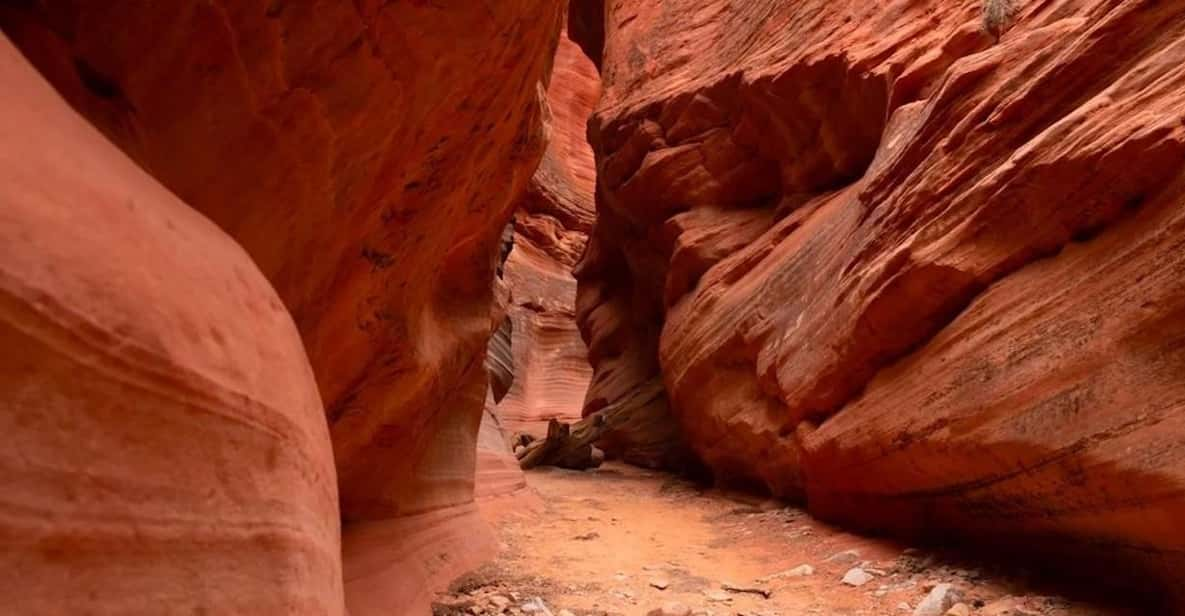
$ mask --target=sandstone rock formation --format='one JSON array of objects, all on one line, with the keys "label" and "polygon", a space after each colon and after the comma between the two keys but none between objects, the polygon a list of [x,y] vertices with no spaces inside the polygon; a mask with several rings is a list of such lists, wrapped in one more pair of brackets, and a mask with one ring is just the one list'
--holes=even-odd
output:
[{"label": "sandstone rock formation", "polygon": [[507,312],[510,300],[510,289],[505,280],[505,262],[513,246],[513,224],[508,224],[503,231],[494,281],[494,299],[491,305],[491,323],[495,328],[489,342],[484,364],[489,377],[489,382],[476,445],[475,497],[480,501],[509,497],[522,492],[527,488],[526,479],[510,447],[511,436],[504,428],[495,410],[498,402],[503,398],[513,382],[513,358],[511,353],[510,322]]},{"label": "sandstone rock formation", "polygon": [[491,344],[491,349],[502,354],[500,335],[509,334],[513,382],[497,407],[497,416],[509,433],[523,432],[543,436],[552,417],[567,422],[579,420],[591,375],[586,350],[575,321],[576,283],[571,270],[584,250],[594,213],[595,170],[592,151],[585,137],[585,126],[599,95],[600,85],[596,69],[576,45],[565,36],[560,39],[547,98],[549,143],[541,162],[515,214],[513,247],[504,266],[504,279],[510,295],[509,322]]},{"label": "sandstone rock formation", "polygon": [[577,330],[574,311],[576,284],[569,265],[559,261],[520,236],[507,264],[507,278],[513,294],[508,317],[511,324],[511,349],[514,379],[506,395],[497,406],[497,414],[510,433],[522,432],[539,435],[545,432],[548,420],[554,418],[570,422],[579,419],[591,373],[586,357],[587,350]]},{"label": "sandstone rock formation", "polygon": [[574,3],[569,16],[568,33],[582,37],[580,47],[567,36],[561,38],[548,97],[551,114],[551,142],[516,217],[516,246],[507,265],[508,280],[513,292],[514,353],[523,378],[497,410],[509,428],[538,437],[545,436],[550,418],[568,422],[600,412],[612,403],[629,411],[621,417],[628,429],[611,429],[601,441],[611,455],[647,466],[665,466],[679,458],[670,452],[681,451],[678,432],[665,413],[654,410],[666,403],[660,387],[636,388],[629,379],[636,369],[633,354],[622,358],[615,350],[623,337],[638,339],[638,333],[593,323],[597,317],[584,308],[596,304],[600,289],[585,281],[579,298],[574,277],[593,268],[598,257],[584,255],[594,218],[596,173],[592,150],[586,138],[586,123],[600,96],[600,77],[595,63],[600,61],[602,9],[598,3]]},{"label": "sandstone rock formation", "polygon": [[[420,610],[434,584],[473,563],[485,546],[473,501],[475,443],[487,384],[481,361],[489,334],[490,289],[498,235],[543,153],[542,103],[565,8],[560,0],[510,0],[498,3],[273,1],[136,3],[79,0],[6,4],[0,8],[0,26],[74,107],[150,174],[240,242],[274,287],[299,328],[329,421],[344,521],[345,581],[352,614],[388,613],[393,604]],[[217,294],[219,289],[193,288],[192,295]],[[195,263],[207,256],[194,250]]]},{"label": "sandstone rock formation", "polygon": [[343,614],[338,498],[329,436],[315,382],[292,318],[250,257],[223,232],[152,179],[67,106],[4,37],[0,36],[0,312],[0,416],[6,445],[0,449],[0,538],[0,592],[7,614],[180,613]]},{"label": "sandstone rock formation", "polygon": [[1119,562],[1123,572],[1147,571],[1162,581],[1178,580],[1185,546],[1185,428],[1182,424],[1181,336],[1185,329],[1183,209],[1185,5],[1148,2],[1057,1],[1024,3],[1000,42],[980,30],[980,2],[708,2],[637,0],[605,4],[604,92],[590,131],[599,170],[598,221],[580,275],[581,317],[592,336],[591,359],[615,358],[618,393],[661,383],[691,446],[722,478],[805,499],[818,514],[871,528],[931,532],[941,529],[1061,550],[1073,549],[1089,560]]},{"label": "sandstone rock formation", "polygon": [[526,479],[508,444],[508,435],[496,413],[492,397],[487,400],[480,427],[477,444],[477,456],[476,497],[480,500],[508,496],[527,488]]}]

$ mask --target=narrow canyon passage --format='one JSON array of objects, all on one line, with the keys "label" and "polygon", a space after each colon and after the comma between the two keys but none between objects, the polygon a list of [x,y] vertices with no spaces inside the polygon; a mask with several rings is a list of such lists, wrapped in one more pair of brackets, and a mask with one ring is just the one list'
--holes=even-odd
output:
[{"label": "narrow canyon passage", "polygon": [[0,435],[0,615],[493,616],[1181,616],[1185,607],[1185,0],[178,0],[0,0]]},{"label": "narrow canyon passage", "polygon": [[[909,548],[895,542],[867,538],[821,523],[796,507],[748,493],[718,490],[664,473],[612,462],[590,472],[548,468],[526,473],[533,495],[513,500],[492,500],[482,506],[498,534],[498,555],[492,562],[456,581],[434,601],[434,615],[443,616],[546,613],[591,616],[644,616],[665,607],[662,616],[704,615],[709,616],[861,616],[910,615],[941,584],[951,586],[949,604],[957,613],[1002,616],[1138,616],[1152,612],[1134,606],[1131,595],[1118,600],[1123,607],[1108,608],[1062,597],[1039,567],[1026,565],[1023,551],[1009,564],[967,560],[967,552],[949,545],[946,550]],[[974,611],[960,612],[959,604]]]}]

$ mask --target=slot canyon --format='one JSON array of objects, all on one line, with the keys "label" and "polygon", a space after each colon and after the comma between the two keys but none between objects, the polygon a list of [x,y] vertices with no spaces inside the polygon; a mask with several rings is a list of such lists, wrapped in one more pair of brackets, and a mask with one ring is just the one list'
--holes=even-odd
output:
[{"label": "slot canyon", "polygon": [[1185,5],[1177,0],[168,0],[0,0],[0,426],[0,614],[719,616],[1100,616],[1185,614]]}]

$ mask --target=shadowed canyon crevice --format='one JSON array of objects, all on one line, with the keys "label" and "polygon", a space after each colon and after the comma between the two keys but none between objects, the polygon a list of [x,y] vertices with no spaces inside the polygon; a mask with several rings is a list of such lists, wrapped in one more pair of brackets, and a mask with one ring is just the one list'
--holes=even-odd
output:
[{"label": "shadowed canyon crevice", "polygon": [[576,282],[571,269],[584,251],[594,215],[595,170],[592,151],[584,136],[584,126],[599,96],[600,82],[595,67],[565,34],[560,39],[547,98],[549,143],[539,167],[531,181],[513,219],[514,237],[502,277],[509,289],[509,315],[513,380],[497,411],[509,431],[542,435],[550,418],[578,421],[590,375],[586,349],[575,323]]},{"label": "shadowed canyon crevice", "polygon": [[[983,23],[984,0],[748,0],[541,0],[376,2],[21,0],[0,5],[0,410],[10,444],[0,456],[1,595],[12,613],[427,614],[438,590],[501,551],[506,536],[537,537],[503,518],[541,507],[531,476],[558,512],[611,525],[588,507],[640,507],[625,493],[581,505],[561,474],[524,475],[512,446],[547,436],[551,420],[601,429],[596,444],[609,458],[649,469],[707,474],[719,485],[772,495],[846,529],[920,540],[949,539],[1061,561],[1064,570],[1167,596],[1163,613],[1182,613],[1185,522],[1185,4],[1150,0],[993,0],[1008,21]],[[570,481],[645,492],[655,474],[634,468]],[[678,507],[664,487],[654,489],[655,506]],[[728,515],[715,504],[698,504],[704,515]]]}]

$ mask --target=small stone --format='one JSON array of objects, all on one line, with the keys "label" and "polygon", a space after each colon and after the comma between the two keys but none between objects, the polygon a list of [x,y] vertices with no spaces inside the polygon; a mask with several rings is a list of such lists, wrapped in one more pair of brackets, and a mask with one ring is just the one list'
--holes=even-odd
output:
[{"label": "small stone", "polygon": [[815,569],[810,564],[803,564],[786,572],[787,577],[801,577],[813,575],[815,573]]},{"label": "small stone", "polygon": [[722,588],[727,591],[735,593],[743,593],[759,595],[767,599],[772,596],[772,591],[763,587],[752,585],[739,585],[728,582],[722,583]]},{"label": "small stone", "polygon": [[668,580],[663,579],[659,578],[659,579],[650,580],[649,585],[657,589],[662,590],[666,590],[670,584]]},{"label": "small stone", "polygon": [[493,595],[489,597],[489,602],[499,609],[503,609],[511,604],[511,600],[505,596],[499,595]]},{"label": "small stone", "polygon": [[947,610],[961,599],[961,593],[950,584],[943,583],[935,586],[921,603],[914,609],[913,616],[944,616]]},{"label": "small stone", "polygon": [[857,562],[860,558],[860,551],[852,549],[837,553],[826,559],[826,562],[831,563],[852,563]]},{"label": "small stone", "polygon": [[972,612],[971,607],[964,603],[957,603],[945,612],[945,616],[970,616]]},{"label": "small stone", "polygon": [[716,590],[706,590],[702,591],[709,601],[722,602],[728,602],[732,600],[732,597],[728,594],[722,591]]},{"label": "small stone", "polygon": [[808,564],[804,564],[792,569],[786,570],[762,577],[756,580],[761,583],[767,583],[771,581],[791,577],[801,577],[813,575],[815,572],[815,568]]},{"label": "small stone", "polygon": [[690,616],[692,610],[679,602],[670,602],[659,608],[652,609],[647,616]]},{"label": "small stone", "polygon": [[911,611],[912,607],[908,603],[904,602],[900,602],[896,607],[897,611],[907,612]]},{"label": "small stone", "polygon": [[855,587],[861,586],[874,579],[872,575],[857,567],[849,570],[842,578],[842,583]]}]

